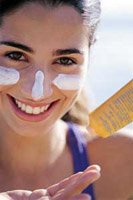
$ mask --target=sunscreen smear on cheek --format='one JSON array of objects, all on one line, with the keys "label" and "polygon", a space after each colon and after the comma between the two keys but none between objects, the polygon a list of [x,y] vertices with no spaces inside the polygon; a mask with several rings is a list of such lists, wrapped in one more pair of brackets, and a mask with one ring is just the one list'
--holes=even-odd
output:
[{"label": "sunscreen smear on cheek", "polygon": [[18,71],[12,68],[8,68],[1,66],[0,67],[0,85],[10,85],[15,84],[19,81],[20,77],[20,75]]},{"label": "sunscreen smear on cheek", "polygon": [[59,89],[66,90],[76,90],[80,89],[83,84],[83,81],[81,77],[77,75],[67,74],[59,74],[54,80],[53,82],[55,86],[56,85]]},{"label": "sunscreen smear on cheek", "polygon": [[95,133],[103,137],[107,137],[109,136],[130,123],[133,122],[133,80],[132,80],[128,83],[110,98],[95,110],[92,112],[91,112],[89,116],[90,122],[89,126],[94,129]]},{"label": "sunscreen smear on cheek", "polygon": [[41,71],[37,71],[35,76],[35,80],[32,90],[32,97],[37,100],[38,99],[39,99],[43,96],[44,90],[43,81],[44,83],[44,73]]}]

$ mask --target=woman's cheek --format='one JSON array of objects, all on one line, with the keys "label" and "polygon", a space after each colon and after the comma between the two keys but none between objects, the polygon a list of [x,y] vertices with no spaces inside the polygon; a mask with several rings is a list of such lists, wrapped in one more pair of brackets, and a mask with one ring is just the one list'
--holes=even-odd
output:
[{"label": "woman's cheek", "polygon": [[12,68],[7,68],[3,66],[0,66],[0,91],[2,91],[8,88],[9,87],[10,87],[18,82],[20,78],[20,75],[18,71]]},{"label": "woman's cheek", "polygon": [[72,74],[60,74],[54,79],[53,84],[57,87],[62,90],[71,91],[78,90],[82,87],[84,83],[84,79],[81,76]]}]

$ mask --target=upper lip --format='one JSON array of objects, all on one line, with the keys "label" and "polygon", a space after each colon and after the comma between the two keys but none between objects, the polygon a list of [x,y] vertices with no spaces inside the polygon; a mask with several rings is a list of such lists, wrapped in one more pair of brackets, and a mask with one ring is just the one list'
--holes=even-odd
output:
[{"label": "upper lip", "polygon": [[9,96],[14,98],[21,102],[22,103],[23,103],[32,107],[41,107],[49,105],[52,103],[57,102],[55,101],[59,101],[59,99],[54,100],[50,102],[46,102],[48,103],[44,102],[40,101],[42,102],[35,102],[22,100],[15,97],[9,95]]}]

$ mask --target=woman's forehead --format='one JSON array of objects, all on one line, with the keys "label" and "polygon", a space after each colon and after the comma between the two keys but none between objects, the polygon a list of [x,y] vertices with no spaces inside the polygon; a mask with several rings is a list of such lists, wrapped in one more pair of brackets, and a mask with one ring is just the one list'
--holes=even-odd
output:
[{"label": "woman's forehead", "polygon": [[[14,30],[21,30],[22,32],[23,28],[25,28],[24,31],[29,28],[33,28],[37,27],[39,29],[34,29],[34,32],[39,32],[39,30],[47,32],[50,28],[54,29],[55,32],[57,30],[53,28],[58,28],[58,32],[61,29],[62,32],[66,33],[67,31],[70,32],[70,28],[73,32],[76,29],[80,29],[83,25],[82,18],[81,16],[73,7],[69,6],[63,6],[55,8],[45,8],[45,7],[38,4],[37,5],[33,4],[30,5],[26,5],[18,10],[12,14],[4,16],[3,24],[2,28],[8,26],[8,28],[13,27],[16,29]],[[64,30],[63,28],[68,28]]]},{"label": "woman's forehead", "polygon": [[39,5],[32,4],[27,6],[25,6],[13,14],[4,18],[3,25],[0,30],[0,40],[7,40],[11,41],[20,42],[25,45],[32,46],[33,49],[39,48],[50,48],[55,49],[58,45],[58,48],[68,47],[72,47],[83,48],[84,45],[87,45],[88,37],[87,32],[82,22],[80,14],[75,10],[71,7],[67,6],[63,6],[59,8],[54,8],[49,9]]}]

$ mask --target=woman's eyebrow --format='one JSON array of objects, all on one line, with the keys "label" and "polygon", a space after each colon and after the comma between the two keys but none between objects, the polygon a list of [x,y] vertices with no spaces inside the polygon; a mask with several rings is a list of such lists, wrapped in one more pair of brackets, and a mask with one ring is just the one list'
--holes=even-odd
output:
[{"label": "woman's eyebrow", "polygon": [[[32,48],[22,44],[12,41],[0,41],[0,45],[4,45],[13,47],[18,48],[22,50],[26,51],[30,53],[34,53],[34,50]],[[84,52],[78,49],[74,48],[69,48],[71,49],[59,49],[52,52],[52,55],[55,56],[65,55],[74,54],[79,54],[84,55]]]},{"label": "woman's eyebrow", "polygon": [[83,55],[84,54],[83,51],[78,50],[80,49],[73,48],[71,49],[59,49],[55,51],[54,50],[52,55],[55,56],[66,55],[75,53]]},{"label": "woman's eyebrow", "polygon": [[55,51],[54,50],[52,55],[55,56],[64,55],[73,54],[77,53],[75,54],[79,54],[83,55],[84,53],[85,52],[78,50],[80,49],[73,48],[69,49],[59,49]]},{"label": "woman's eyebrow", "polygon": [[17,43],[13,41],[0,41],[0,45],[5,45],[13,47],[18,48],[22,50],[26,51],[30,53],[34,53],[34,50],[31,48],[25,45],[18,43]]}]

